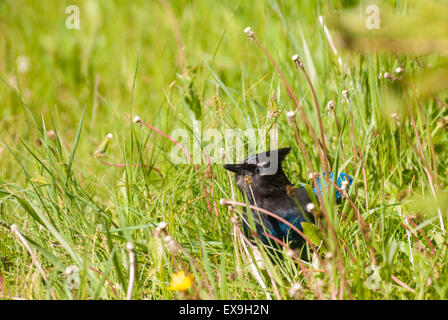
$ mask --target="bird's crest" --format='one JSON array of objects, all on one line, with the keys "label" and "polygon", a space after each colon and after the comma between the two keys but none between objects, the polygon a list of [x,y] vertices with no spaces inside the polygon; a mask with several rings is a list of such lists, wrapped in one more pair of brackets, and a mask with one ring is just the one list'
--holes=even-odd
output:
[{"label": "bird's crest", "polygon": [[224,165],[224,168],[235,173],[240,174],[246,171],[255,171],[258,167],[260,175],[272,175],[276,174],[279,167],[281,167],[281,163],[287,155],[291,150],[289,147],[276,150],[263,152],[250,156],[243,160],[243,162],[238,164],[228,164]]}]

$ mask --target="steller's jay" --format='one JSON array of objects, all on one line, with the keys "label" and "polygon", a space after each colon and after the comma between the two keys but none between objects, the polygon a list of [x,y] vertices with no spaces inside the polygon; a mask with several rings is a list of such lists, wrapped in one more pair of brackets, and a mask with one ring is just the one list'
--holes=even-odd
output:
[{"label": "steller's jay", "polygon": [[[302,231],[303,229],[301,223],[306,221],[314,222],[313,216],[307,213],[306,207],[311,201],[305,188],[294,188],[282,169],[281,163],[292,148],[284,148],[278,150],[265,152],[254,155],[247,158],[240,164],[225,164],[224,168],[236,173],[236,182],[243,196],[251,204],[269,211],[284,219]],[[290,242],[289,246],[293,249],[301,247],[304,241],[301,236],[287,225],[274,218],[256,210],[251,210],[257,233],[261,241],[265,244],[274,243],[265,234],[269,234],[283,241]],[[246,215],[243,215],[243,222],[242,224],[245,235],[249,238],[249,224]]]},{"label": "steller's jay", "polygon": [[[236,164],[225,164],[224,168],[236,173],[236,181],[240,191],[250,204],[269,211],[277,215],[290,223],[302,231],[302,222],[310,222],[314,223],[314,217],[306,211],[307,204],[312,203],[305,187],[295,188],[287,178],[281,166],[283,160],[291,150],[291,148],[283,148],[278,150],[264,152],[247,157],[242,163]],[[302,247],[304,241],[300,235],[289,226],[275,218],[261,212],[255,210],[251,210],[252,215],[258,236],[263,243],[268,245],[273,243],[266,234],[270,234],[280,240],[289,243],[290,248],[295,249]],[[247,214],[243,214],[243,233],[249,238],[250,230]],[[337,180],[337,184],[340,188],[343,180],[348,179],[349,183],[347,190],[352,182],[352,178],[344,173],[340,173]],[[318,186],[321,193],[321,179],[317,178]],[[337,191],[335,199],[339,199],[343,196]],[[330,180],[333,180],[333,173],[330,173]],[[313,192],[317,194],[315,187]],[[325,179],[323,184],[325,187]]]}]

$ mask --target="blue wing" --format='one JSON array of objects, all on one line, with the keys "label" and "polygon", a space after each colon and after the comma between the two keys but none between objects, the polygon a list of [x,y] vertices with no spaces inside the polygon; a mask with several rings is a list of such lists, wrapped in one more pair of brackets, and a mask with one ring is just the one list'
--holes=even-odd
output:
[{"label": "blue wing", "polygon": [[[337,177],[336,185],[340,188],[342,187],[342,183],[343,181],[347,181],[350,183],[347,187],[347,191],[348,191],[353,181],[352,177],[343,172],[338,174],[338,179]],[[319,191],[322,195],[322,183],[324,187],[326,186],[326,182],[324,178],[322,180],[319,176],[316,180],[318,185]],[[336,191],[336,199],[338,200],[342,198],[342,194],[338,191]],[[330,172],[330,181],[334,181],[333,172]],[[318,191],[317,193],[316,188],[312,188],[317,197],[318,195]],[[321,176],[325,177],[325,173]]]}]

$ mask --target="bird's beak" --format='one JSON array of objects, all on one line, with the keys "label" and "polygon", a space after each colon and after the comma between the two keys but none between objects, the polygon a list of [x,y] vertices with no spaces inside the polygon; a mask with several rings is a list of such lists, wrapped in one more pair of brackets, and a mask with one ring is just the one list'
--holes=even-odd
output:
[{"label": "bird's beak", "polygon": [[241,172],[241,164],[225,164],[223,167],[227,170],[237,173]]}]

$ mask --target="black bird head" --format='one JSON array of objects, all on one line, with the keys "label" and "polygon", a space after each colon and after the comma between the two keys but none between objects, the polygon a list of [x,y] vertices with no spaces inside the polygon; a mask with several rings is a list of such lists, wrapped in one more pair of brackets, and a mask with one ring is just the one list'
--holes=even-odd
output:
[{"label": "black bird head", "polygon": [[291,184],[283,171],[281,164],[284,159],[291,150],[291,148],[283,148],[278,150],[268,151],[247,157],[242,163],[236,164],[227,164],[223,167],[228,170],[236,173],[236,180],[239,188],[243,195],[248,197],[250,203],[253,204],[255,199],[257,204],[260,204],[260,200],[274,195],[279,192],[285,192],[285,185]]}]

